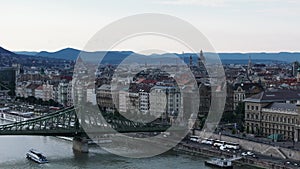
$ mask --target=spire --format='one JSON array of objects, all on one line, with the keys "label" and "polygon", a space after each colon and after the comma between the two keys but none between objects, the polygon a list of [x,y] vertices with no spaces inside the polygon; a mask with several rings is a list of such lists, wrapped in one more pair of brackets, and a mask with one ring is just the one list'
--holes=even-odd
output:
[{"label": "spire", "polygon": [[191,55],[190,54],[189,62],[189,66],[192,67],[193,65],[193,59]]},{"label": "spire", "polygon": [[249,57],[248,66],[252,66],[251,55]]},{"label": "spire", "polygon": [[201,49],[200,54],[198,60],[198,67],[200,67],[205,64],[206,60],[204,56],[203,52]]},{"label": "spire", "polygon": [[248,65],[248,69],[247,67],[248,71],[248,73],[247,71],[248,75],[251,75],[252,73],[252,65],[251,54],[249,57]]}]

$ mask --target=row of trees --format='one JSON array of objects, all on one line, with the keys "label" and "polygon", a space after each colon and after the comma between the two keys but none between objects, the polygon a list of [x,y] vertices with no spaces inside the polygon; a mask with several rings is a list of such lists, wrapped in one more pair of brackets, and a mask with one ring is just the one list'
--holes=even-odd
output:
[{"label": "row of trees", "polygon": [[[233,112],[225,112],[222,117],[221,122],[226,123],[235,123],[237,124],[237,128],[240,132],[244,132],[245,128],[244,129],[245,117],[245,103],[241,102],[236,108],[237,109]],[[233,134],[237,133],[236,132],[236,129],[233,129]]]}]

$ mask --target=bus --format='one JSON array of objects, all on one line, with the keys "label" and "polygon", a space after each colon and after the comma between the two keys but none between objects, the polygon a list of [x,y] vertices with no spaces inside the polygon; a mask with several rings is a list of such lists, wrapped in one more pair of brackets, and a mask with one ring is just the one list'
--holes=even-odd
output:
[{"label": "bus", "polygon": [[200,136],[191,135],[189,138],[190,138],[190,141],[196,142],[200,142]]},{"label": "bus", "polygon": [[206,138],[201,141],[202,144],[213,145],[214,141],[215,140],[211,139]]},{"label": "bus", "polygon": [[213,146],[218,147],[224,146],[225,145],[225,141],[218,140],[214,140],[214,142]]},{"label": "bus", "polygon": [[239,150],[240,148],[239,144],[237,143],[226,142],[225,144],[225,148],[230,149]]}]

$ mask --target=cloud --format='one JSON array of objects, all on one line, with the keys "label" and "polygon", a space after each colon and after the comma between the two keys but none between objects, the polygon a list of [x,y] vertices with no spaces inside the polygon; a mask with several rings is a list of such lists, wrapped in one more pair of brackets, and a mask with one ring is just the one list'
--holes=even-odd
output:
[{"label": "cloud", "polygon": [[157,0],[153,2],[158,4],[173,5],[193,5],[211,7],[219,7],[230,6],[239,4],[239,5],[244,3],[247,4],[251,3],[268,4],[275,4],[294,5],[298,4],[299,6],[300,2],[299,0],[241,0],[243,1],[239,0]]},{"label": "cloud", "polygon": [[159,0],[161,1],[156,1],[156,3],[168,5],[195,5],[202,6],[215,7],[224,6],[225,4],[225,0]]}]

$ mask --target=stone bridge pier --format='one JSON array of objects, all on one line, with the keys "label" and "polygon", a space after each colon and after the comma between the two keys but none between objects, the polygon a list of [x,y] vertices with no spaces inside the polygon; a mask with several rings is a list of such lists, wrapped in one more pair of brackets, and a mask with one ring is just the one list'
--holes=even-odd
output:
[{"label": "stone bridge pier", "polygon": [[88,153],[89,151],[88,145],[88,141],[87,137],[83,137],[75,136],[73,139],[73,150],[81,153]]}]

